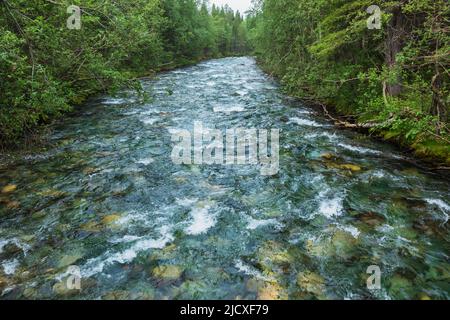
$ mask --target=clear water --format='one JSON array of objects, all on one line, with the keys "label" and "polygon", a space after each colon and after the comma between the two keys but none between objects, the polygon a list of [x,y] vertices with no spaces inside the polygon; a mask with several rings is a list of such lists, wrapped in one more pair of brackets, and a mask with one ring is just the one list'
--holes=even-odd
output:
[{"label": "clear water", "polygon": [[[123,97],[98,99],[83,107],[80,113],[66,120],[51,136],[52,149],[0,165],[0,186],[17,185],[16,191],[0,194],[0,291],[2,299],[155,299],[400,299],[419,298],[448,299],[450,295],[449,240],[448,216],[450,212],[449,178],[414,167],[399,150],[356,133],[338,130],[310,109],[284,95],[276,83],[266,77],[251,58],[228,58],[201,63],[195,66],[162,74],[156,79],[142,84],[154,99],[149,103],[142,103],[131,94],[124,93]],[[218,166],[174,165],[170,158],[173,145],[170,132],[174,128],[192,129],[195,120],[201,121],[210,128],[224,129],[238,127],[281,130],[280,173],[272,177],[260,176],[259,166]],[[69,265],[79,266],[82,291],[65,289]],[[367,267],[377,265],[382,272],[380,290],[367,290]],[[342,164],[359,166],[352,170]]]}]

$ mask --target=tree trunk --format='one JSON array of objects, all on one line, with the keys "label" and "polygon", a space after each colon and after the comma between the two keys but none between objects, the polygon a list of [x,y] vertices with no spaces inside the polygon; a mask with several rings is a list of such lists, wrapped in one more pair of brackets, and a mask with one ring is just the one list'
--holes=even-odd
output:
[{"label": "tree trunk", "polygon": [[[392,12],[392,17],[387,27],[387,35],[385,45],[385,62],[387,66],[390,71],[395,70],[396,66],[396,58],[397,54],[401,51],[404,43],[405,29],[406,18],[402,12],[400,7],[395,7]],[[385,90],[384,94],[387,96],[397,96],[401,94],[402,91],[401,78],[399,74],[395,82],[391,82],[387,81],[384,86]]]},{"label": "tree trunk", "polygon": [[[436,116],[439,122],[444,122],[447,118],[447,112],[445,103],[441,96],[442,85],[443,85],[442,77],[438,72],[433,78],[432,83],[432,87],[433,95],[431,109],[430,111],[431,115]],[[436,129],[436,134],[440,134],[441,129],[438,123],[438,127]]]}]

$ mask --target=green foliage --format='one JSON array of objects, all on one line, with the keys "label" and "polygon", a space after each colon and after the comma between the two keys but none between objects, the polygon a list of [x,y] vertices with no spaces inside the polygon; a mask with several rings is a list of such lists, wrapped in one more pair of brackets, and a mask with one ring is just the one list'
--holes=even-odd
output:
[{"label": "green foliage", "polygon": [[[103,91],[114,91],[125,86],[139,89],[139,82],[129,80],[137,76],[151,73],[167,65],[176,66],[210,57],[245,54],[248,50],[245,23],[239,13],[234,13],[229,7],[208,9],[206,2],[200,3],[195,0],[119,0],[115,1],[105,0],[2,0],[0,7],[0,145],[20,144],[20,138],[32,132],[38,125],[48,122],[66,112],[75,104],[79,104],[92,94]],[[82,7],[82,30],[69,30],[66,26],[68,6],[73,4]]]},{"label": "green foliage", "polygon": [[[450,137],[449,124],[449,78],[450,42],[449,27],[450,7],[447,0],[406,0],[396,1],[340,0],[254,0],[254,11],[247,20],[251,45],[265,69],[279,77],[288,93],[296,96],[317,100],[335,106],[339,112],[353,117],[358,123],[371,125],[374,132],[381,133],[388,138],[393,138],[414,148],[419,152],[418,146],[430,145],[429,140],[444,146],[435,156],[445,161],[449,158],[449,154],[443,155],[441,150],[448,150]],[[369,16],[365,9],[376,3],[382,10],[382,30],[369,30],[366,23]]]}]

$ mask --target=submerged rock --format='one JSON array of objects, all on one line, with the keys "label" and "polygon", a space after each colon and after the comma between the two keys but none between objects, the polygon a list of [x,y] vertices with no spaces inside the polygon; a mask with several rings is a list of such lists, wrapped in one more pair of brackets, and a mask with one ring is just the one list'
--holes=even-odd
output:
[{"label": "submerged rock", "polygon": [[300,272],[297,277],[297,284],[302,290],[312,294],[319,298],[324,298],[325,282],[324,278],[317,274],[313,272],[309,271]]},{"label": "submerged rock", "polygon": [[330,160],[338,158],[336,157],[337,156],[331,153],[324,153],[326,154],[322,154],[321,157],[326,160]]},{"label": "submerged rock", "polygon": [[362,222],[370,226],[375,227],[383,224],[386,220],[383,216],[377,213],[373,212],[367,212],[365,213],[357,214],[355,217]]},{"label": "submerged rock", "polygon": [[0,253],[0,260],[7,260],[12,258],[18,255],[23,255],[23,249],[19,247],[19,246],[12,242],[10,242],[3,246],[3,247]]},{"label": "submerged rock", "polygon": [[430,297],[425,293],[421,293],[418,295],[418,299],[421,300],[425,301],[426,300],[432,300],[431,297]]},{"label": "submerged rock", "polygon": [[362,171],[362,167],[359,166],[354,164],[341,164],[331,161],[327,161],[325,164],[327,168],[332,169],[336,169],[344,171],[348,171],[354,173]]},{"label": "submerged rock", "polygon": [[355,247],[358,241],[351,234],[341,230],[337,230],[339,231],[335,232],[332,238],[332,243],[336,255],[345,259],[349,258],[353,255]]},{"label": "submerged rock", "polygon": [[12,210],[12,209],[16,209],[20,208],[20,203],[17,201],[6,201],[6,208]]},{"label": "submerged rock", "polygon": [[52,289],[55,294],[61,297],[72,297],[80,293],[80,290],[76,289],[69,289],[67,285],[67,279],[65,279],[55,284],[54,285]]},{"label": "submerged rock", "polygon": [[339,167],[344,170],[348,170],[354,172],[358,172],[362,170],[362,168],[360,166],[352,164],[342,164],[344,165],[340,165]]},{"label": "submerged rock", "polygon": [[260,265],[264,274],[271,274],[275,271],[279,272],[280,270],[282,271],[286,269],[291,265],[293,261],[293,257],[289,253],[287,248],[286,248],[280,243],[273,241],[266,241],[258,250],[257,258]]},{"label": "submerged rock", "polygon": [[128,300],[130,295],[131,294],[127,291],[122,290],[118,290],[116,291],[112,291],[102,296],[102,300]]},{"label": "submerged rock", "polygon": [[351,258],[356,254],[356,250],[359,243],[358,239],[348,232],[343,230],[333,228],[331,233],[328,237],[324,237],[319,239],[308,239],[306,242],[305,247],[308,253],[313,256],[321,258],[330,258],[332,257],[347,260]]},{"label": "submerged rock", "polygon": [[391,296],[395,299],[412,299],[414,295],[414,290],[412,282],[406,278],[400,275],[397,274],[395,275],[389,279],[389,292]]},{"label": "submerged rock", "polygon": [[163,265],[155,268],[151,271],[152,276],[161,280],[168,281],[174,281],[179,279],[182,275],[184,271],[184,269],[179,266],[175,265]]},{"label": "submerged rock", "polygon": [[114,214],[110,215],[103,217],[101,223],[105,225],[110,225],[114,223],[121,218],[121,216],[117,214]]},{"label": "submerged rock", "polygon": [[260,300],[287,300],[288,298],[287,292],[276,282],[265,282],[264,284],[258,287],[258,292],[257,299]]},{"label": "submerged rock", "polygon": [[11,193],[15,191],[16,191],[17,187],[17,185],[11,184],[9,185],[8,185],[2,188],[1,193],[8,194],[6,193]]},{"label": "submerged rock", "polygon": [[60,260],[59,259],[58,266],[59,268],[63,268],[74,264],[79,260],[83,258],[84,254],[83,256],[82,252],[77,252],[72,254],[63,256]]},{"label": "submerged rock", "polygon": [[82,225],[81,228],[82,231],[94,233],[100,232],[102,230],[103,226],[99,223],[95,221],[91,221],[87,223]]}]

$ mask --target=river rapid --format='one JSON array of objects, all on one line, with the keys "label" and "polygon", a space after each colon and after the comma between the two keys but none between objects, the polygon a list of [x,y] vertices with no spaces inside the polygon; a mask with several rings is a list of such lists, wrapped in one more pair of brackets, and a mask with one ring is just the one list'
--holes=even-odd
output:
[{"label": "river rapid", "polygon": [[[132,92],[122,92],[119,97],[103,97],[94,99],[56,127],[50,138],[51,148],[0,165],[0,242],[0,299],[413,299],[450,299],[449,239],[450,178],[415,167],[399,149],[355,132],[340,130],[311,109],[283,94],[278,84],[259,69],[252,58],[242,57],[207,61],[194,66],[160,74],[154,79],[143,81],[143,87],[152,99],[144,103]],[[173,130],[184,129],[192,132],[195,121],[222,131],[232,128],[279,129],[280,135],[279,173],[264,177],[260,165],[197,165],[176,164],[171,160]],[[381,288],[368,290],[369,266],[379,267]]]}]

